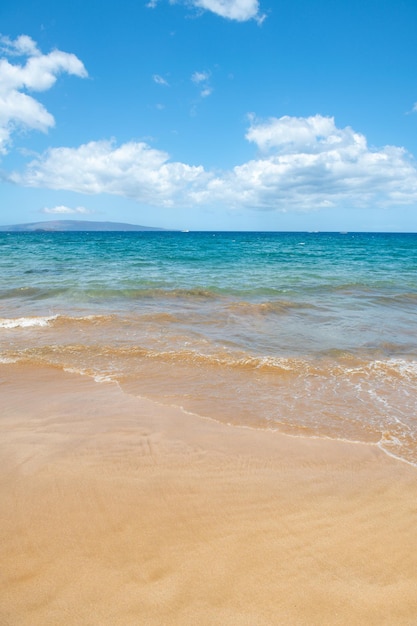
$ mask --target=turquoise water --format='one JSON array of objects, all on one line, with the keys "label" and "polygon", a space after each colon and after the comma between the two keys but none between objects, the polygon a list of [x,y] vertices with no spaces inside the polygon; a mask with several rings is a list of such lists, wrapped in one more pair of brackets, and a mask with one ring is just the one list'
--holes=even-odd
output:
[{"label": "turquoise water", "polygon": [[18,361],[34,364],[49,364],[90,375],[101,381],[116,380],[127,392],[147,396],[221,421],[294,433],[377,443],[390,453],[417,464],[417,314],[417,234],[266,233],[192,233],[146,232],[142,233],[0,233],[0,358],[4,363]]}]

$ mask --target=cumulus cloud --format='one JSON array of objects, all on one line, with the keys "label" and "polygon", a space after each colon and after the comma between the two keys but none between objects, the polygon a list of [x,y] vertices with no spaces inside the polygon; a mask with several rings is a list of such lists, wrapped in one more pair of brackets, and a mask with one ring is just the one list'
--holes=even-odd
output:
[{"label": "cumulus cloud", "polygon": [[[0,49],[3,55],[0,59],[0,153],[6,153],[12,133],[19,128],[37,130],[45,132],[54,125],[54,118],[39,101],[24,92],[43,91],[51,88],[60,74],[65,73],[82,77],[86,77],[87,73],[83,64],[75,55],[55,50],[46,55],[41,53],[32,39],[24,34],[14,40],[4,37],[0,38]],[[5,57],[26,57],[24,63],[12,63]]]},{"label": "cumulus cloud", "polygon": [[259,4],[258,0],[193,0],[192,4],[196,6],[215,13],[220,16],[225,18],[242,22],[252,19],[255,19],[259,22],[263,22],[264,16],[259,14]]},{"label": "cumulus cloud", "polygon": [[9,56],[38,56],[41,54],[36,44],[29,36],[25,35],[21,35],[14,40],[12,40],[6,36],[0,36],[0,47],[1,51],[5,52]]},{"label": "cumulus cloud", "polygon": [[64,205],[59,205],[51,208],[46,207],[40,211],[45,214],[89,214],[93,212],[83,207],[70,208]]},{"label": "cumulus cloud", "polygon": [[[224,18],[241,22],[247,21],[253,19],[260,23],[265,19],[265,15],[260,13],[259,0],[169,0],[170,4],[175,4],[179,2],[183,4],[214,13]],[[151,0],[147,3],[147,7],[152,8],[156,7],[158,0]]]},{"label": "cumulus cloud", "polygon": [[[402,148],[394,146],[370,149],[364,135],[348,127],[338,129],[333,118],[317,115],[308,118],[291,117],[271,118],[263,122],[252,116],[246,138],[257,146],[261,153],[259,157],[235,168],[225,176],[215,181],[216,189],[230,198],[230,202],[267,209],[272,208],[297,208],[306,210],[323,207],[342,206],[360,207],[369,206],[386,206],[417,201],[417,172],[415,160]],[[234,190],[231,197],[229,189]]]},{"label": "cumulus cloud", "polygon": [[317,115],[305,118],[285,116],[278,118],[271,118],[264,122],[257,122],[254,115],[249,116],[251,124],[246,136],[248,140],[256,144],[261,151],[266,152],[274,150],[280,153],[290,154],[302,152],[311,153],[328,152],[332,150],[340,150],[349,146],[354,150],[361,150],[366,149],[366,140],[364,136],[355,132],[349,127],[338,129],[335,125],[334,118]]},{"label": "cumulus cloud", "polygon": [[257,147],[259,152],[256,158],[225,171],[209,172],[202,167],[171,161],[169,155],[142,142],[131,142],[118,146],[111,142],[92,142],[76,148],[53,148],[30,163],[24,172],[11,174],[10,180],[28,186],[70,190],[88,194],[107,193],[129,197],[148,205],[169,207],[182,206],[219,206],[227,208],[245,207],[256,210],[312,210],[325,207],[367,207],[390,206],[417,203],[417,169],[415,161],[403,148],[394,146],[370,149],[364,135],[348,127],[338,129],[333,118],[318,115],[305,118],[284,116],[263,121],[251,116],[246,138]]},{"label": "cumulus cloud", "polygon": [[152,148],[144,142],[129,142],[119,146],[110,141],[98,141],[82,145],[77,148],[50,148],[44,155],[30,163],[25,173],[11,175],[10,180],[27,186],[57,189],[70,189],[77,192],[89,194],[106,193],[128,197],[150,205],[165,206],[174,206],[177,201],[184,196],[184,190],[203,185],[207,176],[202,166],[197,167],[177,162],[170,162],[167,153]]}]

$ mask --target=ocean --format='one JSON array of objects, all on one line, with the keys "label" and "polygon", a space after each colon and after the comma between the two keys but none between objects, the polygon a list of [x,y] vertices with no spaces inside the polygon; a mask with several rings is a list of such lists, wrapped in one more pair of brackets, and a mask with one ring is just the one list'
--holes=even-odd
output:
[{"label": "ocean", "polygon": [[178,406],[191,413],[230,424],[313,437],[325,437],[378,445],[387,453],[417,465],[417,234],[339,233],[157,232],[0,233],[0,364],[18,363],[36,367],[44,365],[92,377],[100,384],[116,383],[127,393]]}]

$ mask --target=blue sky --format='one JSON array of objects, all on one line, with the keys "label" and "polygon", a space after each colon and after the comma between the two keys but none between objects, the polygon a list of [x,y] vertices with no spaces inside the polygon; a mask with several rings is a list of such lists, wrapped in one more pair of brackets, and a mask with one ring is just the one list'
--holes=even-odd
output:
[{"label": "blue sky", "polygon": [[110,220],[180,229],[417,231],[417,3],[413,0],[349,0],[143,0],[70,0],[3,0],[0,9],[0,224],[9,224],[54,219]]}]

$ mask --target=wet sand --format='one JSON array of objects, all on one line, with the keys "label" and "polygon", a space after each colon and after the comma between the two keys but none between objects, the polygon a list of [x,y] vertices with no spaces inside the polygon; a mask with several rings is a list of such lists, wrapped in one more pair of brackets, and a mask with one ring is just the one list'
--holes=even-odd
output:
[{"label": "wet sand", "polygon": [[313,625],[417,625],[417,469],[387,456],[375,446],[287,436],[220,424],[122,393],[118,387],[49,368],[35,370],[23,365],[0,365],[0,626],[216,625],[228,626]]}]

